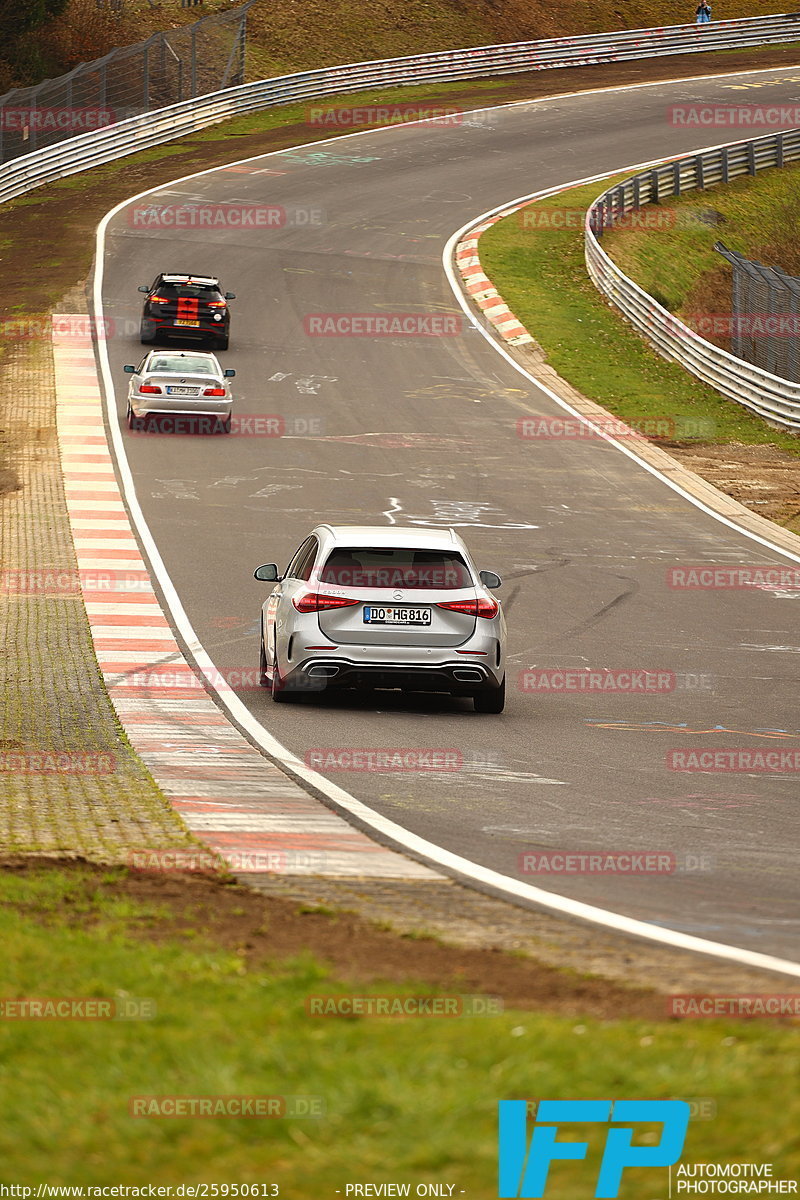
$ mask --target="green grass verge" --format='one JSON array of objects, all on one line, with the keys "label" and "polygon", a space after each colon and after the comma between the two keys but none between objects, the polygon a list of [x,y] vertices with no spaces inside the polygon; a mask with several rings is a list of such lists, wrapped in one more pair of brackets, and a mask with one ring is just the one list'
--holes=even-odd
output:
[{"label": "green grass verge", "polygon": [[704,281],[725,283],[720,295],[724,295],[730,312],[731,269],[712,247],[718,239],[731,249],[800,275],[800,249],[797,236],[797,215],[800,210],[800,163],[783,168],[764,171],[726,185],[689,193],[661,204],[663,226],[657,231],[612,230],[604,239],[604,248],[624,271],[674,313],[682,313],[697,295]]},{"label": "green grass verge", "polygon": [[[597,181],[536,203],[530,216],[511,214],[485,232],[479,241],[482,266],[512,310],[541,345],[551,366],[577,389],[630,424],[647,430],[649,421],[674,420],[677,442],[691,441],[687,434],[699,434],[700,440],[720,443],[771,444],[800,457],[800,439],[775,430],[694,378],[682,368],[661,358],[601,296],[589,279],[585,268],[582,222],[579,216],[605,187]],[[553,228],[565,210],[575,214],[568,229]],[[627,177],[622,175],[608,181],[608,186]]]},{"label": "green grass verge", "polygon": [[[152,1021],[0,1021],[0,1151],[5,1179],[28,1183],[276,1182],[285,1197],[324,1197],[354,1180],[445,1181],[481,1200],[496,1198],[496,1101],[501,1098],[705,1097],[715,1101],[716,1118],[691,1123],[684,1159],[742,1158],[775,1162],[776,1175],[799,1170],[800,1048],[796,1028],[763,1022],[585,1022],[528,1012],[459,1019],[311,1018],[304,1009],[308,993],[349,991],[309,957],[249,969],[243,958],[196,937],[159,937],[160,909],[101,891],[81,872],[42,871],[0,875],[3,920],[2,997],[152,997],[158,1012]],[[137,1119],[128,1115],[129,1096],[150,1095],[297,1095],[322,1097],[327,1114],[320,1119]],[[567,1200],[586,1193],[584,1167],[555,1167],[547,1197]],[[630,1172],[620,1200],[665,1193],[663,1174]],[[410,984],[350,989],[397,996],[431,992]],[[600,1132],[590,1138],[593,1165],[600,1151]],[[586,1128],[562,1133],[564,1137],[585,1137]]]}]

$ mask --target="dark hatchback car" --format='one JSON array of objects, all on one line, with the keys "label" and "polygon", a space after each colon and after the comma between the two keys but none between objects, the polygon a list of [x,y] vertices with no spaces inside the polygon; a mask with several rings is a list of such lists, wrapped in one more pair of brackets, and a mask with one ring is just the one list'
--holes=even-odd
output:
[{"label": "dark hatchback car", "polygon": [[140,286],[139,291],[146,294],[141,323],[140,336],[142,344],[151,345],[165,337],[209,343],[215,350],[227,350],[229,342],[230,315],[227,301],[236,298],[232,292],[222,292],[218,278],[196,275],[160,273],[150,287]]}]

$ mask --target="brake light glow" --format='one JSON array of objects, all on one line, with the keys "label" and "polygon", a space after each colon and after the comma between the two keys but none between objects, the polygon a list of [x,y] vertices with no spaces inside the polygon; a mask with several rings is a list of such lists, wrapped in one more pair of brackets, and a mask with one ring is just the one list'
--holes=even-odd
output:
[{"label": "brake light glow", "polygon": [[499,610],[499,603],[492,599],[480,597],[476,600],[470,599],[445,602],[437,602],[436,606],[446,610],[462,613],[466,615],[491,619],[495,617]]},{"label": "brake light glow", "polygon": [[225,301],[207,301],[207,307],[214,309],[225,309],[227,306]]},{"label": "brake light glow", "polygon": [[308,592],[293,598],[292,602],[297,611],[301,613],[317,612],[357,605],[361,602],[355,599],[312,592]]},{"label": "brake light glow", "polygon": [[225,396],[225,388],[213,387],[204,389],[203,396]]},{"label": "brake light glow", "polygon": [[162,389],[160,386],[147,384],[143,384],[138,389],[140,393],[149,394],[162,394]]},{"label": "brake light glow", "polygon": [[157,304],[166,304],[170,302],[168,297],[154,295],[149,297],[149,302]]}]

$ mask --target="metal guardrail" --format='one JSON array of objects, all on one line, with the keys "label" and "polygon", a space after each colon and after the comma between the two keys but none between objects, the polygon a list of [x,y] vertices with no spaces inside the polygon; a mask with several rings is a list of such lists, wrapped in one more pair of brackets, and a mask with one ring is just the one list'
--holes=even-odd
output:
[{"label": "metal guardrail", "polygon": [[674,316],[620,270],[600,245],[600,237],[622,215],[694,189],[702,189],[765,169],[800,161],[800,128],[675,159],[641,172],[603,193],[586,212],[585,251],[587,270],[594,284],[655,347],[665,357],[676,362],[726,396],[782,428],[800,431],[800,385],[772,374],[712,344]]},{"label": "metal guardrail", "polygon": [[21,195],[37,186],[188,134],[234,116],[266,108],[357,91],[592,64],[795,41],[800,41],[800,12],[717,22],[710,25],[687,25],[608,33],[495,46],[484,46],[333,67],[258,81],[133,117],[104,128],[70,138],[51,147],[18,158],[0,168],[0,203]]}]

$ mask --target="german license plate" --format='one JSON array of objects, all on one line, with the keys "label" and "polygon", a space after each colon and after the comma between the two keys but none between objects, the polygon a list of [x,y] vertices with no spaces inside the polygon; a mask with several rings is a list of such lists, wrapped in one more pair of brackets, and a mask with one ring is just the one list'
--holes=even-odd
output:
[{"label": "german license plate", "polygon": [[365,605],[363,612],[363,620],[365,624],[390,625],[427,626],[431,624],[431,608],[414,608],[398,606],[383,606]]},{"label": "german license plate", "polygon": [[200,328],[199,323],[200,322],[186,319],[175,319],[175,325],[180,326],[186,326],[196,328]]},{"label": "german license plate", "polygon": [[175,386],[167,386],[166,390],[168,395],[193,396],[198,394],[198,388]]}]

